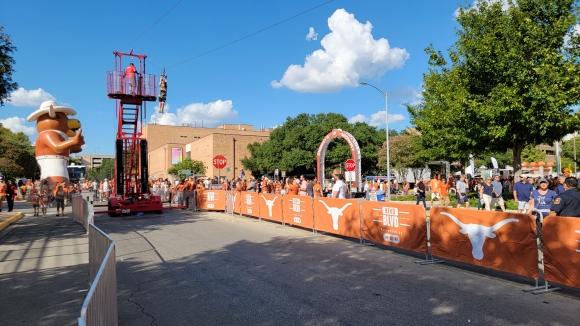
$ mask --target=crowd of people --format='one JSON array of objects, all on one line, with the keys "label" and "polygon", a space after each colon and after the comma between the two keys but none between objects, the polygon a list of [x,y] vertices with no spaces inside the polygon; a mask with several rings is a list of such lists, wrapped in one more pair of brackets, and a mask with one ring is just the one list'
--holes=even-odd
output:
[{"label": "crowd of people", "polygon": [[212,189],[236,191],[244,191],[273,194],[287,194],[313,197],[313,198],[326,196],[338,198],[349,198],[349,191],[342,174],[335,174],[333,184],[329,183],[323,188],[317,178],[309,179],[303,175],[276,180],[267,177],[257,178],[252,177],[246,178],[240,177],[234,180],[226,178],[219,180],[217,176],[212,178],[201,178],[195,179],[191,177],[181,180],[172,180],[159,178],[149,183],[150,189],[152,194],[161,196],[163,202],[180,203],[186,191],[191,191],[196,190],[199,192]]},{"label": "crowd of people", "polygon": [[6,200],[9,213],[14,210],[14,200],[17,198],[23,199],[32,204],[34,211],[34,216],[41,216],[46,217],[49,208],[56,207],[56,216],[64,216],[65,208],[72,199],[73,196],[81,194],[81,187],[77,184],[69,184],[68,186],[64,183],[58,183],[51,188],[48,180],[35,180],[34,183],[31,179],[25,180],[19,180],[16,184],[14,180],[5,180],[0,177],[0,212],[2,211],[3,201]]},{"label": "crowd of people", "polygon": [[447,179],[440,175],[433,175],[428,183],[421,177],[415,186],[415,194],[417,198],[417,205],[422,202],[427,209],[426,200],[427,191],[431,192],[431,206],[433,206],[434,200],[438,199],[440,206],[449,206],[449,196],[454,196],[457,200],[457,208],[463,206],[467,208],[470,204],[467,194],[472,191],[477,194],[477,199],[478,210],[491,210],[499,207],[502,211],[506,211],[504,193],[511,193],[518,206],[516,212],[525,214],[534,211],[540,212],[544,218],[549,215],[580,216],[580,195],[577,190],[578,184],[578,179],[562,175],[558,177],[540,178],[533,178],[525,174],[521,174],[517,183],[511,175],[505,178],[499,175],[467,180],[465,175],[460,175],[457,181],[451,173]]}]

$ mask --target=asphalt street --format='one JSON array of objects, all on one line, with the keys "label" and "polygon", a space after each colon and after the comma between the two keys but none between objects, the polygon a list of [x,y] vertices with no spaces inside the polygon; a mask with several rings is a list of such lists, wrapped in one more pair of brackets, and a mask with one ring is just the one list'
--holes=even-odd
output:
[{"label": "asphalt street", "polygon": [[147,214],[142,217],[119,218],[97,217],[96,224],[116,240],[119,308],[120,325],[580,325],[580,291],[568,288],[560,292],[537,295],[521,291],[532,284],[532,280],[452,262],[434,265],[421,265],[414,263],[421,255],[391,250],[384,247],[356,247],[358,242],[255,219],[219,213],[194,213],[178,210],[159,215]]}]

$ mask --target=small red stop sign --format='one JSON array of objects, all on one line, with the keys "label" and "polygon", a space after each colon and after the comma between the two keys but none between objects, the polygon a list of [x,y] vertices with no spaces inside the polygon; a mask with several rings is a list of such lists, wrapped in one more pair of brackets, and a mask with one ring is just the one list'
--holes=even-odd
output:
[{"label": "small red stop sign", "polygon": [[226,158],[222,155],[216,155],[213,159],[213,166],[218,169],[222,169],[226,166],[227,162]]},{"label": "small red stop sign", "polygon": [[345,162],[345,169],[348,171],[355,171],[356,169],[356,164],[355,160],[351,159],[350,159]]}]

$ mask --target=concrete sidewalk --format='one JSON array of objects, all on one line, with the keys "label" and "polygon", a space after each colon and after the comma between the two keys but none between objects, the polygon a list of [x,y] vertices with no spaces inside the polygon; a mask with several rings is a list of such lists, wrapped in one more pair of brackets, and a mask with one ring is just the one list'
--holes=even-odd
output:
[{"label": "concrete sidewalk", "polygon": [[32,206],[17,201],[12,215],[17,212],[23,213],[24,217],[0,231],[0,308],[0,319],[2,324],[11,325],[27,324],[42,325],[76,325],[81,306],[88,289],[88,237],[83,226],[73,221],[70,206],[66,208],[64,217],[56,217],[56,208],[49,208],[46,218],[34,217]]}]

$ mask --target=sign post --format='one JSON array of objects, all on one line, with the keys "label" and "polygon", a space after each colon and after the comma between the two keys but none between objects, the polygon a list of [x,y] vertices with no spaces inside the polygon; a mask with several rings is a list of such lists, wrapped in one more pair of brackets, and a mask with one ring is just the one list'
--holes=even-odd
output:
[{"label": "sign post", "polygon": [[227,163],[227,159],[222,155],[216,155],[213,159],[213,165],[217,170],[218,168],[218,183],[221,183],[221,174],[220,176],[221,169],[223,169],[225,167]]},{"label": "sign post", "polygon": [[[355,176],[356,164],[355,160],[351,159],[350,159],[345,162],[346,177],[345,175],[345,178],[348,183],[349,181],[349,190],[352,189],[352,182],[355,181]],[[351,195],[352,197],[352,192]]]}]

